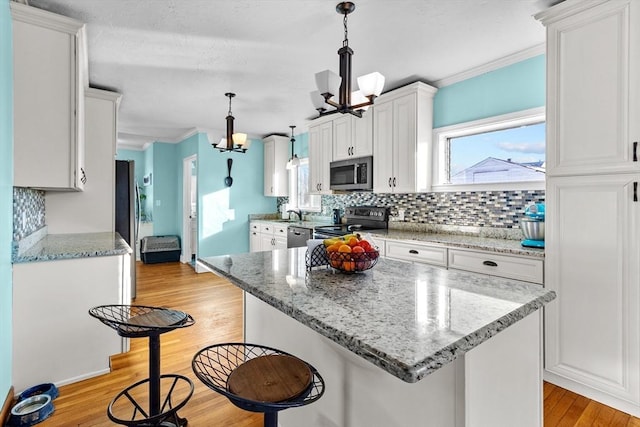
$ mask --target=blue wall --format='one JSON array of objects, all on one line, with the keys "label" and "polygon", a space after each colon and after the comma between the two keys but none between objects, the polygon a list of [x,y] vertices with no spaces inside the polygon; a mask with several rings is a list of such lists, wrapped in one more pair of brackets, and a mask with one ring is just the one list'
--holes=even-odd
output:
[{"label": "blue wall", "polygon": [[[250,149],[245,153],[221,152],[212,148],[205,134],[200,134],[198,144],[198,224],[199,236],[198,257],[247,252],[249,249],[249,238],[248,215],[255,213],[276,213],[276,197],[264,197],[264,164],[263,157],[264,147],[261,140],[252,140]],[[232,174],[233,184],[230,188],[224,185],[224,178],[227,174],[227,158],[233,158]]]},{"label": "blue wall", "polygon": [[[277,199],[263,196],[263,155],[264,147],[261,140],[252,140],[250,149],[245,154],[221,152],[212,148],[205,133],[198,133],[177,144],[156,142],[143,152],[127,150],[119,150],[116,158],[126,160],[131,159],[136,161],[136,175],[154,173],[152,186],[144,187],[149,207],[152,211],[154,235],[179,235],[182,239],[183,160],[193,155],[197,156],[198,233],[198,256],[209,256],[245,252],[249,251],[249,240],[248,215],[255,213],[275,213],[277,208]],[[233,158],[232,175],[234,180],[232,187],[225,187],[224,178],[227,174],[227,158]],[[306,142],[306,134],[298,140]],[[306,145],[295,150],[307,150]]]},{"label": "blue wall", "polygon": [[13,73],[12,50],[12,30],[9,0],[0,0],[0,212],[4,212],[0,217],[0,363],[0,404],[4,402],[12,383],[12,284],[11,247],[13,227],[11,213],[13,209],[13,160]]},{"label": "blue wall", "polygon": [[546,86],[545,55],[541,55],[444,87],[440,88],[434,98],[434,110],[433,119],[435,128],[471,121],[498,115],[544,106],[546,97]]}]

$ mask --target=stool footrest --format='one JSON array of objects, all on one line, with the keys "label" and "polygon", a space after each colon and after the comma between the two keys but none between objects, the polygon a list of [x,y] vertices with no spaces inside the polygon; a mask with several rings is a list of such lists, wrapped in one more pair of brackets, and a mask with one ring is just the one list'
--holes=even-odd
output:
[{"label": "stool footrest", "polygon": [[158,414],[151,414],[151,409],[144,409],[149,407],[148,387],[144,386],[149,382],[149,378],[142,380],[131,385],[119,393],[109,404],[107,413],[109,418],[114,422],[118,424],[137,427],[156,426],[172,426],[181,427],[186,426],[187,420],[178,416],[177,411],[183,407],[191,397],[194,390],[194,386],[191,380],[184,376],[175,374],[165,374],[160,376],[161,383],[166,391]]}]

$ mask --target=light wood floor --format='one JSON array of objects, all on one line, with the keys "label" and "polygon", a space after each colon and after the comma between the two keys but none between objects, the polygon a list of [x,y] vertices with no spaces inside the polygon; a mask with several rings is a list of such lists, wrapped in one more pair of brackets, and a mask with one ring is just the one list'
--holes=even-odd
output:
[{"label": "light wood floor", "polygon": [[[136,304],[168,307],[185,311],[196,319],[196,324],[191,327],[170,332],[161,336],[161,353],[162,372],[182,374],[190,378],[196,387],[193,396],[179,414],[188,419],[190,427],[257,427],[262,426],[262,417],[239,409],[201,383],[191,371],[191,359],[198,350],[210,344],[242,340],[242,297],[240,289],[210,273],[196,274],[187,264],[169,263],[146,265],[138,262],[138,287]],[[55,401],[55,414],[38,425],[45,427],[98,426],[113,426],[106,414],[106,408],[113,397],[127,386],[148,376],[147,338],[131,339],[131,351],[112,360],[112,373],[61,387],[60,395]],[[545,427],[599,426],[626,427],[640,427],[640,419],[633,417],[549,383],[544,384],[544,399]]]}]

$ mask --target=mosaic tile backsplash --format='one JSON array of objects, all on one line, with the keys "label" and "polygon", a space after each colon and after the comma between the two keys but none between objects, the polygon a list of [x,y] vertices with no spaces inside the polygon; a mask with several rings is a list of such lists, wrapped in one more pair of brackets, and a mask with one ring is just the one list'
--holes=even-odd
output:
[{"label": "mosaic tile backsplash", "polygon": [[[523,215],[525,207],[531,203],[543,203],[545,199],[545,190],[520,190],[519,191],[453,192],[423,193],[395,194],[354,193],[326,196],[322,196],[322,212],[317,214],[313,213],[308,216],[316,216],[330,217],[334,208],[343,210],[347,206],[364,205],[389,206],[392,217],[390,221],[394,221],[399,209],[405,209],[405,221],[412,223],[424,223],[442,225],[506,228],[519,228],[519,219]],[[278,205],[286,202],[287,198],[279,198]]]},{"label": "mosaic tile backsplash", "polygon": [[35,190],[26,188],[14,187],[13,192],[13,241],[19,241],[45,226],[45,192],[40,190]]}]

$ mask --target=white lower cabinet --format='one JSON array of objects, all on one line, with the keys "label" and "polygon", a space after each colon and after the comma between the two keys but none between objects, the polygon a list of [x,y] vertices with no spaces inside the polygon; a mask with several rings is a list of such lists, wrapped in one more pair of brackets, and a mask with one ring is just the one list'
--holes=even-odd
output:
[{"label": "white lower cabinet", "polygon": [[94,306],[113,304],[130,304],[130,255],[124,255],[13,264],[13,365],[12,380],[17,393],[37,384],[50,382],[61,385],[110,372],[110,356],[128,350],[128,340],[121,339],[116,332],[89,315],[88,310]]},{"label": "white lower cabinet", "polygon": [[385,256],[389,258],[430,264],[442,266],[447,266],[447,248],[439,245],[433,245],[402,241],[385,240]]},{"label": "white lower cabinet", "polygon": [[263,222],[264,221],[256,222],[255,221],[250,223],[250,252],[254,252],[288,248],[287,247],[287,225],[277,223]]},{"label": "white lower cabinet", "polygon": [[546,287],[556,291],[558,298],[545,307],[545,378],[554,383],[613,407],[640,416],[640,252],[640,203],[635,201],[640,174],[565,177],[547,179],[546,261]]},{"label": "white lower cabinet", "polygon": [[502,255],[484,251],[480,251],[456,249],[449,249],[448,258],[448,268],[464,270],[496,276],[542,284],[544,283],[544,263],[542,260],[508,255]]}]

